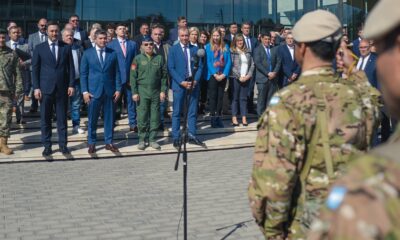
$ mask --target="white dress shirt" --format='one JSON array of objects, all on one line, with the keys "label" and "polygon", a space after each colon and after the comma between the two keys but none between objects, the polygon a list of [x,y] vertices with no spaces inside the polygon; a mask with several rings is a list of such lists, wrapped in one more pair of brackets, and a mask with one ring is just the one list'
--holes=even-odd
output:
[{"label": "white dress shirt", "polygon": [[[188,77],[192,77],[191,62],[191,57],[190,53],[189,44],[187,46],[186,52],[187,50],[188,61],[187,63],[189,75]],[[184,45],[180,42],[181,47],[184,54],[185,48],[184,50]]]},{"label": "white dress shirt", "polygon": [[14,42],[13,40],[10,40],[10,46],[12,50],[16,50],[14,49],[18,47],[18,42]]},{"label": "white dress shirt", "polygon": [[100,56],[100,50],[103,50],[102,56],[103,58],[103,63],[105,61],[105,57],[106,53],[105,52],[105,48],[101,48],[96,45],[96,52],[99,59],[100,64],[101,63]]},{"label": "white dress shirt", "polygon": [[81,37],[81,35],[79,29],[75,29],[77,30],[74,30],[74,39],[81,40],[82,40]]},{"label": "white dress shirt", "polygon": [[[360,70],[365,70],[365,68],[370,56],[370,54],[369,54],[365,57],[360,56],[360,57],[357,64],[357,69]],[[361,64],[361,63],[363,63],[362,67]]]},{"label": "white dress shirt", "polygon": [[292,47],[291,48],[288,44],[287,46],[288,48],[292,58],[293,61],[294,59],[294,46]]},{"label": "white dress shirt", "polygon": [[46,35],[42,33],[40,31],[38,32],[39,34],[39,38],[41,43],[45,41],[46,39]]},{"label": "white dress shirt", "polygon": [[[57,40],[53,43],[55,43],[55,58],[57,62],[58,59],[58,42]],[[48,42],[49,46],[51,52],[52,50],[52,44],[53,42],[49,39],[48,38]]]}]

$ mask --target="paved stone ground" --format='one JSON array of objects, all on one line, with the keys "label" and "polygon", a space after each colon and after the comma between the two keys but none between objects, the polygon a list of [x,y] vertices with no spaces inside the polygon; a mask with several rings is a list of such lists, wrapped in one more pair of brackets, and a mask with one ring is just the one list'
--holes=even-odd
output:
[{"label": "paved stone ground", "polygon": [[[168,155],[73,161],[0,164],[0,239],[34,240],[39,239],[71,239],[75,240],[92,239],[177,239],[177,229],[182,207],[182,164],[177,173],[173,170],[176,154]],[[189,155],[189,239],[263,239],[252,219],[247,200],[247,185],[251,169],[252,147],[242,149],[193,153]],[[183,239],[182,235],[183,225],[181,225],[179,239]]]}]

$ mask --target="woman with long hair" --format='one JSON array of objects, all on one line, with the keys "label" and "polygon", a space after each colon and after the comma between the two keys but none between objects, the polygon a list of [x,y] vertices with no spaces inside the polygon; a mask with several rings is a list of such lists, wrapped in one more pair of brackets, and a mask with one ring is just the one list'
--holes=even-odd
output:
[{"label": "woman with long hair", "polygon": [[[200,82],[200,96],[199,101],[198,114],[205,114],[206,106],[208,95],[208,86],[207,75],[208,73],[207,66],[206,62],[203,66],[202,79]],[[205,45],[208,43],[209,39],[209,34],[206,30],[202,30],[199,37],[198,41],[198,45],[199,49],[204,49]]]},{"label": "woman with long hair", "polygon": [[237,118],[240,108],[240,114],[242,117],[242,126],[248,126],[247,117],[247,98],[249,87],[249,81],[252,77],[254,69],[254,62],[250,52],[246,46],[244,38],[242,34],[237,34],[234,38],[231,44],[231,53],[232,67],[230,75],[232,79],[232,103],[231,107],[232,111],[232,126],[239,126]]},{"label": "woman with long hair", "polygon": [[211,121],[211,127],[215,128],[219,127],[223,128],[224,126],[222,120],[222,111],[224,91],[228,76],[230,72],[231,64],[231,60],[229,48],[225,43],[221,37],[221,34],[218,28],[214,28],[211,33],[211,39],[209,44],[207,44],[205,48],[206,52],[208,75],[207,75],[209,94],[209,98]]}]

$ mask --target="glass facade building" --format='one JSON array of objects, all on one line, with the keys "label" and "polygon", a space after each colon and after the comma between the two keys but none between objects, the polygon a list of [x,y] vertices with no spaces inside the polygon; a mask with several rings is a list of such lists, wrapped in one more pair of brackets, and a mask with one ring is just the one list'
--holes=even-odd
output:
[{"label": "glass facade building", "polygon": [[225,25],[234,22],[240,23],[244,21],[250,21],[254,23],[254,33],[270,28],[277,22],[287,26],[292,26],[304,13],[316,9],[326,9],[336,14],[344,25],[348,27],[350,34],[355,32],[356,28],[361,25],[366,15],[373,6],[377,0],[0,0],[0,21],[2,28],[11,20],[15,21],[29,33],[36,30],[36,23],[39,18],[44,17],[62,22],[66,22],[71,14],[75,13],[80,15],[82,27],[86,27],[95,22],[105,23],[110,22],[125,22],[131,25],[131,33],[137,33],[140,22],[161,22],[170,27],[174,26],[177,16],[186,16],[190,25],[197,25],[209,28],[216,24],[221,24]]}]

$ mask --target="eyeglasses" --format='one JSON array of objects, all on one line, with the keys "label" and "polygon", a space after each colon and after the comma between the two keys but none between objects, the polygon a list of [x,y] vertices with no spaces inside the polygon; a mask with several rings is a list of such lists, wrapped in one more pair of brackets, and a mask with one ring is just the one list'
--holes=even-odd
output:
[{"label": "eyeglasses", "polygon": [[153,46],[155,44],[153,43],[143,43],[144,46]]},{"label": "eyeglasses", "polygon": [[80,20],[76,19],[71,19],[71,22],[78,22]]},{"label": "eyeglasses", "polygon": [[41,27],[46,27],[46,25],[38,25]]}]

